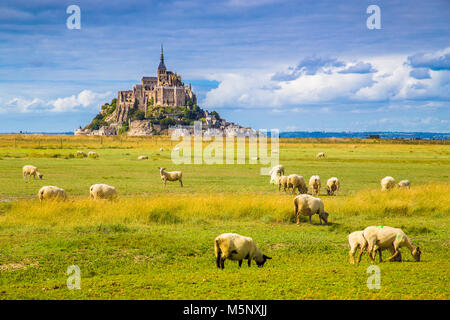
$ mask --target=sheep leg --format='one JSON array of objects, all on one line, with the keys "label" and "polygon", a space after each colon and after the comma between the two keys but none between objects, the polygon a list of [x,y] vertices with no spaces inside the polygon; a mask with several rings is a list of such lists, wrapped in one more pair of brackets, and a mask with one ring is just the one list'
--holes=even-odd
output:
[{"label": "sheep leg", "polygon": [[356,250],[354,249],[357,249],[352,247],[349,252],[350,260],[350,264],[354,264],[355,263],[354,258],[354,254]]},{"label": "sheep leg", "polygon": [[248,267],[251,267],[251,260],[249,257],[248,262]]},{"label": "sheep leg", "polygon": [[399,253],[398,249],[395,249],[395,253],[389,258],[388,257],[388,261],[390,261],[395,258],[398,254]]},{"label": "sheep leg", "polygon": [[216,264],[217,268],[221,269],[219,268],[221,268],[220,259],[221,261],[220,254],[221,256],[220,252],[219,252],[216,258]]},{"label": "sheep leg", "polygon": [[181,178],[180,181],[181,187],[183,187],[183,184]]},{"label": "sheep leg", "polygon": [[240,269],[243,261],[243,260],[241,260],[243,259],[239,260],[239,267]]},{"label": "sheep leg", "polygon": [[224,269],[224,263],[225,259],[223,258],[221,258],[220,261],[220,265],[221,269]]},{"label": "sheep leg", "polygon": [[309,219],[310,224],[312,224],[311,216],[310,214]]},{"label": "sheep leg", "polygon": [[359,264],[361,260],[362,255],[364,251],[363,247],[362,249],[361,247],[358,255],[357,262]]},{"label": "sheep leg", "polygon": [[382,260],[382,252],[380,248],[377,250],[379,254],[379,261],[381,264]]}]

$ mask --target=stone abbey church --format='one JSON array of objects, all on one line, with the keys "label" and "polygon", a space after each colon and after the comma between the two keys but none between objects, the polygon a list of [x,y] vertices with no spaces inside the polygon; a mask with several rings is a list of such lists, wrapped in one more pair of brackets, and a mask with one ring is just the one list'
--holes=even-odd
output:
[{"label": "stone abbey church", "polygon": [[160,62],[157,71],[157,77],[150,77],[144,76],[141,80],[141,84],[136,84],[132,90],[122,91],[118,91],[117,106],[115,113],[115,121],[120,123],[126,121],[130,109],[137,109],[144,111],[148,105],[154,105],[180,107],[186,105],[189,100],[196,104],[196,97],[192,90],[191,85],[187,86],[181,80],[181,76],[167,70],[164,61],[163,47],[161,46]]}]

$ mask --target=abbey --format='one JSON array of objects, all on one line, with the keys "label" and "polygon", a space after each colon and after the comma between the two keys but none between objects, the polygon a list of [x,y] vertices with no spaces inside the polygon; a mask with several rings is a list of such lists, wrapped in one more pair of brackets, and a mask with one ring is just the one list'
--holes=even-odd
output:
[{"label": "abbey", "polygon": [[118,91],[117,103],[117,107],[113,115],[115,122],[123,122],[127,120],[129,111],[136,108],[140,110],[145,111],[147,107],[155,105],[164,106],[182,107],[188,104],[197,104],[196,97],[192,90],[191,85],[187,86],[181,80],[181,76],[166,69],[164,62],[164,58],[163,47],[161,46],[160,62],[157,71],[157,76],[148,77],[146,76],[142,77],[141,84],[136,84],[132,90],[122,91]]}]

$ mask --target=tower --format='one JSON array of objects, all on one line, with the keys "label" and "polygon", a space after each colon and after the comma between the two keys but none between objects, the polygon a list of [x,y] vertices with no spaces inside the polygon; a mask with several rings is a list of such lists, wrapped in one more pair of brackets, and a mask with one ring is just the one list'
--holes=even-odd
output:
[{"label": "tower", "polygon": [[161,43],[161,45],[160,64],[159,64],[157,72],[157,85],[160,86],[167,82],[166,67],[164,63],[164,55],[163,50],[163,46]]}]

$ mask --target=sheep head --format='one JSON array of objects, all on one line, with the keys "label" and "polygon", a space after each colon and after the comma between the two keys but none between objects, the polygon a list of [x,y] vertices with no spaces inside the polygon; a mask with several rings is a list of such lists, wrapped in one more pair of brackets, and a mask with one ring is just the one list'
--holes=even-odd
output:
[{"label": "sheep head", "polygon": [[39,173],[38,172],[38,176],[41,181],[43,177],[43,174]]},{"label": "sheep head", "polygon": [[412,254],[416,262],[419,262],[420,261],[421,253],[422,253],[419,247],[416,248],[416,249],[412,251]]},{"label": "sheep head", "polygon": [[272,259],[272,258],[267,256],[263,254],[262,257],[262,261],[259,261],[255,259],[255,261],[258,267],[263,267],[265,263],[268,259]]},{"label": "sheep head", "polygon": [[319,217],[327,224],[328,224],[328,218],[329,214],[328,213],[324,211],[325,212],[319,213]]}]

